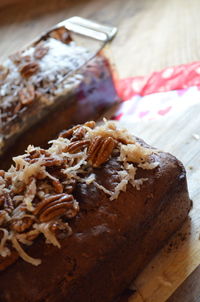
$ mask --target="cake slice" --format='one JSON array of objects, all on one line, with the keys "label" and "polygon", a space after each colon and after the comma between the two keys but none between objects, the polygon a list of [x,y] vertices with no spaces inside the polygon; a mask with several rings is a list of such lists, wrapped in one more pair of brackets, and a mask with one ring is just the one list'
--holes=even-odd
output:
[{"label": "cake slice", "polygon": [[188,195],[185,170],[182,164],[173,156],[150,147],[140,139],[134,137],[114,123],[105,121],[103,125],[97,127],[93,121],[79,125],[61,133],[58,139],[51,142],[51,146],[47,149],[29,146],[25,154],[14,158],[14,165],[7,172],[1,171],[0,208],[1,217],[0,224],[1,237],[0,252],[0,301],[9,302],[81,302],[111,302],[124,290],[168,239],[181,225],[186,218],[191,207],[191,201]]},{"label": "cake slice", "polygon": [[[119,100],[115,88],[111,69],[108,61],[101,50],[94,58],[94,52],[91,46],[87,46],[87,38],[84,45],[80,45],[66,28],[61,27],[54,30],[39,40],[23,50],[9,57],[3,65],[0,65],[0,168],[6,169],[10,164],[12,157],[23,153],[29,144],[33,144],[42,146],[49,140],[56,137],[62,129],[66,128],[75,124],[86,122],[89,119],[95,119],[100,116],[103,112]],[[15,148],[11,147],[15,144]]]}]

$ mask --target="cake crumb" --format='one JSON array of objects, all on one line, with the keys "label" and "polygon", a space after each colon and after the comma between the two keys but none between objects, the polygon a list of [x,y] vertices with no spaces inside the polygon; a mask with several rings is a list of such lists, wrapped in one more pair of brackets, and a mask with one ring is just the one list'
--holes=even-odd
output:
[{"label": "cake crumb", "polygon": [[166,247],[166,253],[170,253],[178,249],[181,243],[182,242],[183,242],[187,239],[190,234],[189,232],[184,232],[186,233],[179,232],[176,236],[176,237],[172,239]]}]

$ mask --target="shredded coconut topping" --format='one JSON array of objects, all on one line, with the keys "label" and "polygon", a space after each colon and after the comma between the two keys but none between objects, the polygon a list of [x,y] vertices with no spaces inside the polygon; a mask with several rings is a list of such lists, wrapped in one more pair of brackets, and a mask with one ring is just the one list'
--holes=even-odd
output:
[{"label": "shredded coconut topping", "polygon": [[[62,132],[58,138],[50,142],[51,146],[46,150],[38,147],[30,146],[27,149],[25,154],[14,158],[14,165],[6,172],[0,170],[0,256],[4,258],[10,256],[15,249],[21,258],[34,265],[39,265],[42,259],[35,259],[29,256],[26,251],[26,247],[32,244],[37,237],[41,235],[45,238],[45,242],[60,248],[61,244],[59,240],[60,233],[70,236],[73,231],[70,226],[70,222],[79,212],[79,202],[74,198],[73,192],[77,183],[85,183],[87,186],[92,184],[109,196],[110,201],[117,199],[120,193],[126,191],[128,183],[140,191],[142,184],[148,181],[148,178],[137,178],[137,169],[155,169],[158,165],[150,155],[156,151],[142,145],[124,129],[119,129],[115,123],[110,121],[105,120],[103,125],[97,127],[94,122],[88,122],[82,125],[78,125],[66,131]],[[121,170],[117,172],[119,177],[119,181],[111,191],[96,180],[95,169],[104,165],[111,157],[115,157],[120,164]]]}]

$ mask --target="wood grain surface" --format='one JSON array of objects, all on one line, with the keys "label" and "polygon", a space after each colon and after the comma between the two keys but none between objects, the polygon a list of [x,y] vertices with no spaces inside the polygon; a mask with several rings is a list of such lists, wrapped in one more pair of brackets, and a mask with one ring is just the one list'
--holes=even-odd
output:
[{"label": "wood grain surface", "polygon": [[129,302],[162,302],[167,300],[169,302],[199,302],[200,292],[199,288],[200,282],[200,269],[198,269],[200,262],[200,184],[200,159],[199,155],[200,145],[200,139],[194,139],[194,133],[200,134],[200,121],[199,117],[200,101],[177,113],[172,113],[164,117],[153,120],[142,121],[122,124],[137,136],[142,137],[151,145],[171,153],[181,160],[186,168],[188,180],[188,184],[190,196],[193,201],[193,208],[190,213],[190,217],[179,231],[174,235],[160,252],[155,257],[133,283],[133,287],[137,290],[135,294],[129,298]]},{"label": "wood grain surface", "polygon": [[[143,75],[170,66],[200,60],[200,19],[199,15],[200,7],[200,0],[169,0],[165,1],[161,0],[100,0],[31,0],[27,1],[17,0],[0,0],[0,61],[4,60],[7,56],[21,48],[54,24],[66,18],[76,15],[93,19],[102,22],[118,26],[119,32],[111,46],[111,54],[117,67],[120,77],[124,77],[136,75]],[[182,231],[192,229],[190,236],[166,257],[165,252],[166,247],[161,252],[138,278],[134,284],[138,291],[130,300],[136,302],[162,302],[166,300],[170,302],[200,302],[200,271],[198,267],[199,255],[199,217],[200,175],[198,170],[199,164],[199,142],[193,140],[191,135],[194,130],[195,134],[200,127],[198,122],[200,107],[191,109],[179,117],[173,116],[166,120],[146,125],[129,125],[135,133],[145,138],[149,143],[170,151],[181,159],[186,166],[188,173],[190,194],[195,203],[195,207],[191,213],[192,221],[185,224]],[[162,261],[164,261],[157,271],[153,267]],[[124,295],[123,300],[128,299],[129,293]],[[17,1],[14,5],[8,3]],[[175,134],[177,139],[173,138]],[[175,293],[169,298],[173,292]]]}]

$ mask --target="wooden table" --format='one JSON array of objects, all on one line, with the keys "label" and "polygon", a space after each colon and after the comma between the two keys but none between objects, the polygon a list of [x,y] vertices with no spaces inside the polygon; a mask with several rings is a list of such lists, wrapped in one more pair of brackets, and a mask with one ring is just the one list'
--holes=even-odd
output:
[{"label": "wooden table", "polygon": [[[187,1],[181,0],[128,0],[124,1],[118,0],[54,0],[42,0],[17,1],[18,3],[11,5],[3,6],[3,2],[13,2],[17,0],[0,0],[0,37],[0,59],[2,60],[12,53],[17,50],[54,24],[70,16],[77,15],[118,26],[119,32],[112,44],[111,49],[112,54],[121,78],[134,75],[144,75],[156,70],[159,70],[167,66],[175,65],[200,60],[200,19],[199,15],[200,7],[200,0]],[[193,274],[178,288],[168,302],[200,302],[200,268],[197,268]]]}]

